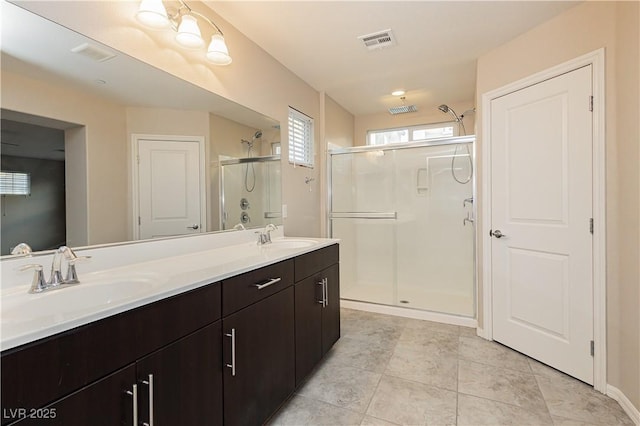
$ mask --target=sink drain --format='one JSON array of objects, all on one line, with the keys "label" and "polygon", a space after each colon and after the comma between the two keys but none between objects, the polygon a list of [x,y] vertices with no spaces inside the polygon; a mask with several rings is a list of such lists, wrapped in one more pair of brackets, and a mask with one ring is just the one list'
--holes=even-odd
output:
[{"label": "sink drain", "polygon": [[411,303],[407,300],[400,300],[400,303],[404,304],[408,304]]}]

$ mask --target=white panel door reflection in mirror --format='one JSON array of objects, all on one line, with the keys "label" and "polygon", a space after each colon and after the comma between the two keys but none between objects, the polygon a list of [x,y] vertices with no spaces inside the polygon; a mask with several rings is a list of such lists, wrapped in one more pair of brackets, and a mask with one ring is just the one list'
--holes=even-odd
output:
[{"label": "white panel door reflection in mirror", "polygon": [[493,231],[500,230],[504,237],[492,239],[491,246],[493,286],[493,338],[498,341],[588,383],[593,384],[593,359],[590,353],[590,343],[593,338],[593,315],[592,236],[588,228],[592,215],[592,118],[589,106],[592,85],[590,65],[495,99],[491,103],[491,224]]},{"label": "white panel door reflection in mirror", "polygon": [[138,188],[139,210],[139,238],[143,239],[197,233],[202,232],[203,225],[201,215],[201,175],[200,142],[192,140],[158,140],[138,139]]}]

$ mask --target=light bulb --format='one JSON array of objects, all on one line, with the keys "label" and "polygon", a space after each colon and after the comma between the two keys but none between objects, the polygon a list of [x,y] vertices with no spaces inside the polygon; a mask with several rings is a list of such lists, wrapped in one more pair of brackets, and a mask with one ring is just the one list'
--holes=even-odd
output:
[{"label": "light bulb", "polygon": [[176,41],[182,46],[188,48],[198,48],[203,46],[204,44],[196,18],[190,15],[184,15],[181,20],[176,37]]},{"label": "light bulb", "polygon": [[169,27],[170,23],[166,10],[161,0],[142,0],[140,4],[138,12],[136,14],[136,19],[145,26],[155,29],[163,29]]},{"label": "light bulb", "polygon": [[207,55],[207,59],[213,63],[217,65],[227,65],[231,63],[232,59],[229,54],[224,38],[221,34],[216,34],[212,36],[211,41],[208,47]]}]

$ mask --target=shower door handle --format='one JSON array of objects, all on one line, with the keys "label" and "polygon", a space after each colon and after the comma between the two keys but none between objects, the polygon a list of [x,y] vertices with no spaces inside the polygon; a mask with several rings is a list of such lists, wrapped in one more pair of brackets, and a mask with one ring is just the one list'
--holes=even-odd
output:
[{"label": "shower door handle", "polygon": [[501,230],[496,230],[494,231],[490,230],[489,235],[494,237],[498,239],[502,238],[507,236],[500,231]]},{"label": "shower door handle", "polygon": [[199,225],[197,224],[193,224],[195,225],[187,226],[187,229],[191,229],[195,230],[199,229]]}]

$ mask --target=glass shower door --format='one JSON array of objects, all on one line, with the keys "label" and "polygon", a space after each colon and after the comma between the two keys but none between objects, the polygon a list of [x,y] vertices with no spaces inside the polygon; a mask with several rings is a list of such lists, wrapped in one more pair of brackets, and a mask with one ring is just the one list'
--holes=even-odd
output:
[{"label": "glass shower door", "polygon": [[473,137],[438,141],[431,145],[373,148],[358,148],[331,153],[331,236],[341,239],[341,295],[342,299],[398,306],[470,317],[475,316],[473,192]]},{"label": "glass shower door", "polygon": [[333,237],[342,239],[340,251],[341,269],[341,297],[346,299],[385,304],[394,304],[396,299],[396,243],[394,173],[394,152],[369,151],[333,155],[331,172],[332,186],[332,203],[331,224]]},{"label": "glass shower door", "polygon": [[396,209],[398,213],[397,228],[397,299],[395,303],[401,306],[467,316],[474,316],[474,256],[473,249],[474,227],[470,220],[473,210],[473,196],[471,159],[472,144],[454,144],[396,150],[395,155]]}]

